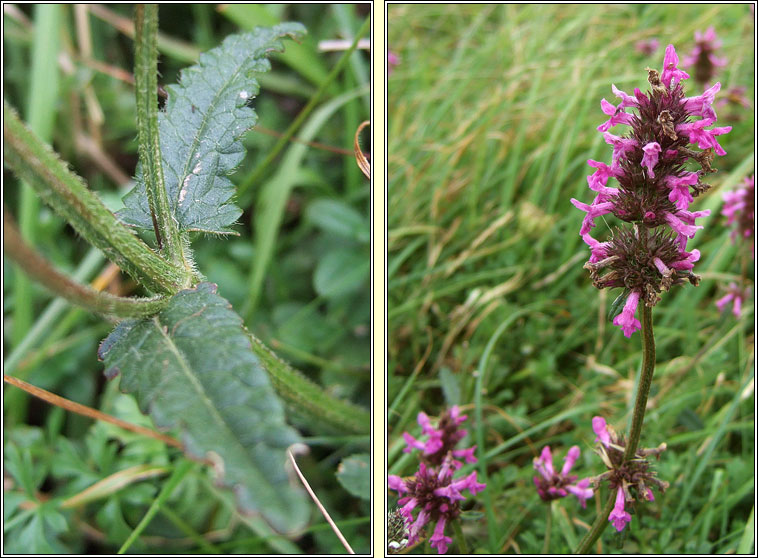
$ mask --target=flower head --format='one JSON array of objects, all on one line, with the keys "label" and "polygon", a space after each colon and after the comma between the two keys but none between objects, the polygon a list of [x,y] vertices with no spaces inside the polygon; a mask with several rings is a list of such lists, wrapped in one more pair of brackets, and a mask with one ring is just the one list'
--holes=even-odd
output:
[{"label": "flower head", "polygon": [[424,526],[434,522],[435,528],[428,542],[441,553],[445,553],[452,539],[444,534],[445,526],[460,515],[460,502],[464,500],[463,492],[468,490],[472,495],[483,490],[487,485],[477,482],[477,473],[473,472],[463,478],[454,478],[454,473],[464,465],[458,458],[470,463],[477,462],[473,454],[475,447],[459,449],[454,448],[468,433],[459,427],[467,418],[456,405],[441,414],[435,426],[423,411],[418,414],[417,420],[422,429],[422,435],[429,437],[424,441],[417,439],[407,432],[403,434],[407,446],[404,451],[411,452],[416,449],[421,451],[418,471],[411,477],[404,478],[394,475],[388,475],[388,487],[401,495],[397,503],[401,506],[399,513],[405,517],[408,529],[407,546],[419,542]]},{"label": "flower head", "polygon": [[538,493],[542,501],[549,501],[565,497],[569,494],[574,494],[579,500],[583,508],[587,506],[585,501],[593,496],[593,490],[588,488],[590,481],[589,477],[576,483],[578,476],[568,474],[581,453],[578,446],[572,446],[564,460],[564,464],[560,472],[556,472],[553,467],[550,446],[545,446],[539,458],[534,458],[534,467],[540,475],[533,477]]},{"label": "flower head", "polygon": [[635,50],[640,53],[644,55],[652,55],[658,48],[660,43],[657,38],[652,38],[650,39],[642,40],[635,42]]},{"label": "flower head", "polygon": [[750,287],[741,288],[736,283],[731,282],[727,290],[727,294],[716,301],[716,305],[719,311],[723,311],[727,304],[732,303],[732,311],[736,318],[741,318],[742,302],[749,299],[750,295]]},{"label": "flower head", "polygon": [[[717,138],[730,131],[731,127],[714,127],[717,118],[712,104],[721,84],[714,84],[701,95],[686,97],[681,83],[690,76],[678,67],[679,58],[672,44],[666,48],[662,73],[648,69],[649,93],[636,88],[632,96],[612,86],[613,94],[622,101],[616,107],[603,98],[600,109],[611,118],[598,127],[607,143],[613,146],[611,165],[588,159],[588,164],[596,170],[586,180],[595,197],[590,205],[572,198],[573,205],[586,213],[579,232],[591,251],[591,256],[586,266],[596,288],[623,287],[628,294],[623,311],[614,318],[614,323],[629,337],[641,327],[635,315],[639,300],[649,307],[661,300],[658,294],[676,284],[698,283],[698,277],[692,273],[693,263],[700,257],[697,250],[687,251],[687,243],[701,227],[695,219],[709,215],[709,211],[692,212],[689,208],[694,199],[710,187],[703,178],[714,171],[711,166],[714,156],[726,154]],[[602,242],[590,235],[598,218],[609,214],[631,225],[614,230],[609,240]],[[623,136],[614,135],[608,130],[620,124],[630,126],[630,132]],[[700,170],[687,170],[689,160],[700,164]],[[609,182],[616,180],[616,188]]]},{"label": "flower head", "polygon": [[[456,470],[452,463],[452,458],[449,454],[440,467],[428,467],[422,461],[417,472],[412,477],[404,478],[393,475],[388,475],[388,486],[402,495],[398,502],[401,507],[400,512],[406,519],[409,526],[408,537],[408,546],[419,541],[422,530],[427,523],[435,523],[435,530],[429,542],[441,553],[445,553],[452,539],[444,536],[444,528],[447,523],[458,518],[460,514],[460,502],[466,499],[461,492],[468,491],[473,495],[485,489],[486,485],[476,481],[477,473],[473,472],[465,477],[456,479],[452,476]],[[413,515],[413,510],[417,510],[416,518]]]},{"label": "flower head", "polygon": [[717,68],[725,66],[727,62],[725,58],[722,58],[715,55],[715,51],[720,48],[722,43],[717,38],[713,27],[709,27],[705,33],[695,31],[695,46],[692,52],[683,61],[683,66],[695,66],[695,80],[702,84],[706,84],[711,81],[716,72]]},{"label": "flower head", "polygon": [[[408,433],[402,433],[407,445],[403,452],[409,453],[415,449],[422,450],[421,460],[435,466],[440,465],[449,453],[458,458],[463,458],[466,463],[475,463],[476,459],[473,454],[476,447],[461,449],[454,448],[466,435],[467,431],[459,427],[467,418],[466,414],[461,416],[459,406],[454,406],[449,410],[444,411],[440,416],[436,427],[432,425],[431,421],[427,415],[421,411],[418,415],[417,420],[422,429],[421,433],[430,437],[424,442],[418,440]],[[453,465],[457,468],[463,466],[461,462],[453,459]]]},{"label": "flower head", "polygon": [[631,520],[631,515],[625,511],[625,504],[634,501],[653,501],[654,497],[651,487],[655,487],[662,492],[668,487],[668,483],[657,478],[655,471],[651,469],[647,457],[652,456],[658,457],[666,448],[666,443],[660,444],[657,448],[647,449],[637,449],[634,458],[627,461],[623,460],[626,447],[625,438],[616,433],[614,429],[607,424],[604,418],[597,416],[592,419],[593,430],[600,444],[596,450],[608,470],[592,479],[592,483],[596,488],[600,482],[607,481],[611,490],[616,491],[616,499],[614,508],[608,518],[617,530],[621,531]]},{"label": "flower head", "polygon": [[745,179],[741,187],[723,194],[724,204],[722,215],[727,216],[727,225],[734,225],[734,229],[730,235],[733,241],[737,238],[742,238],[749,242],[752,253],[754,248],[754,216],[755,203],[754,176],[750,176]]}]

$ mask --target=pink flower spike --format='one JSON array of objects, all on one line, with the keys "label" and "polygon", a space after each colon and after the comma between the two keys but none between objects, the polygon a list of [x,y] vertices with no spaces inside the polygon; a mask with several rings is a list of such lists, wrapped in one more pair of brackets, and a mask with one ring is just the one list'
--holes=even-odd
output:
[{"label": "pink flower spike", "polygon": [[632,291],[627,298],[624,308],[621,313],[614,318],[613,324],[621,327],[625,337],[630,338],[633,333],[641,329],[641,323],[634,317],[638,304],[640,293],[636,291]]},{"label": "pink flower spike", "polygon": [[610,445],[611,440],[610,438],[610,434],[608,431],[606,422],[604,418],[599,416],[597,416],[592,418],[592,424],[593,430],[597,437],[596,436],[595,442],[600,441],[607,449]]},{"label": "pink flower spike", "polygon": [[625,501],[623,489],[620,485],[618,488],[616,500],[614,508],[608,518],[619,532],[625,528],[626,524],[631,521],[631,515],[624,510]]},{"label": "pink flower spike", "polygon": [[648,142],[642,149],[644,153],[641,163],[641,167],[646,167],[648,171],[648,175],[654,179],[655,175],[653,168],[657,164],[661,148],[660,144],[656,142]]},{"label": "pink flower spike", "polygon": [[673,45],[669,44],[666,49],[664,59],[663,70],[660,77],[661,81],[666,87],[673,88],[682,80],[691,77],[686,72],[677,68],[679,62],[679,58]]}]

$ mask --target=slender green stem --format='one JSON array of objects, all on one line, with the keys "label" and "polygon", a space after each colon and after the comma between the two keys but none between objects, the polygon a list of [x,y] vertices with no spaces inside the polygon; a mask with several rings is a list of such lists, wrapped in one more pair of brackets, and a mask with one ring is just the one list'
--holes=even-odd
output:
[{"label": "slender green stem", "polygon": [[133,299],[120,297],[98,291],[86,285],[82,285],[57,271],[37,252],[24,241],[14,224],[12,216],[4,210],[3,231],[3,243],[6,254],[22,269],[30,276],[45,286],[54,294],[58,295],[75,304],[107,317],[139,317],[155,314],[166,305],[168,299],[164,297],[148,299]]},{"label": "slender green stem", "polygon": [[612,491],[605,505],[597,517],[590,529],[580,543],[574,554],[585,555],[600,536],[609,523],[608,518],[614,508],[616,496]]},{"label": "slender green stem", "polygon": [[314,425],[325,424],[338,431],[367,435],[370,431],[370,414],[364,409],[347,401],[338,399],[281,360],[262,342],[254,336],[250,335],[253,351],[261,360],[278,395],[283,398],[287,405],[300,415],[313,420]]},{"label": "slender green stem", "polygon": [[642,304],[642,323],[641,331],[642,335],[643,361],[641,374],[638,386],[633,418],[623,460],[627,461],[634,458],[640,439],[647,402],[655,367],[655,346],[652,321],[652,308]]},{"label": "slender green stem", "polygon": [[173,492],[193,466],[193,462],[185,459],[183,459],[175,468],[171,476],[163,486],[158,496],[140,522],[118,551],[118,554],[124,554],[131,546],[149,524],[153,518],[166,502]]},{"label": "slender green stem", "polygon": [[358,46],[359,39],[370,29],[370,17],[368,17],[356,34],[352,45],[343,54],[335,66],[310,100],[263,160],[238,188],[238,196],[241,200],[249,189],[258,182],[263,174],[311,112],[336,77],[350,60],[352,54]]},{"label": "slender green stem", "polygon": [[451,522],[459,550],[459,554],[464,555],[468,555],[469,551],[468,547],[466,543],[462,528],[459,520],[455,520]]},{"label": "slender green stem", "polygon": [[[34,32],[31,56],[31,76],[26,97],[28,101],[25,114],[30,127],[45,141],[52,141],[59,94],[59,75],[57,55],[60,49],[60,29],[63,24],[63,10],[60,5],[50,4],[41,4],[34,7]],[[17,346],[29,330],[34,316],[35,294],[27,277],[18,270],[13,285],[14,296],[12,329],[10,328],[12,345]],[[39,200],[34,191],[28,184],[21,182],[18,217],[22,235],[30,243],[35,243],[39,222]]]},{"label": "slender green stem", "polygon": [[66,165],[50,147],[39,139],[19,118],[15,110],[4,102],[3,115],[4,160],[19,177],[32,185],[39,195],[73,226],[81,236],[99,249],[123,270],[154,292],[173,294],[189,285],[192,276],[186,270],[164,260],[120,222]]},{"label": "slender green stem", "polygon": [[[631,426],[623,460],[627,461],[634,458],[639,443],[647,402],[655,367],[655,346],[652,321],[652,309],[643,304],[642,309],[642,320],[641,324],[643,359],[641,374],[637,389],[637,393]],[[585,554],[602,533],[608,523],[608,518],[614,506],[616,495],[611,493],[603,511],[599,514],[590,530],[577,548],[574,554]]]},{"label": "slender green stem", "polygon": [[181,267],[185,267],[184,248],[177,225],[172,214],[165,185],[163,172],[158,121],[157,88],[157,50],[158,8],[155,4],[138,4],[136,8],[135,21],[136,34],[135,39],[135,86],[140,160],[142,173],[158,245],[170,261]]},{"label": "slender green stem", "polygon": [[542,552],[542,554],[548,554],[549,552],[551,535],[552,525],[552,502],[547,502],[546,509],[546,525],[544,541]]}]

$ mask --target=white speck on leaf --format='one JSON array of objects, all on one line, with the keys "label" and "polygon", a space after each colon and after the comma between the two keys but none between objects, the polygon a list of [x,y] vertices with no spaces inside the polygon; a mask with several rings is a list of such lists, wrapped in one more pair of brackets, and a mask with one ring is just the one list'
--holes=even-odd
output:
[{"label": "white speck on leaf", "polygon": [[202,169],[202,163],[200,162],[199,161],[191,173],[197,175]]},{"label": "white speck on leaf", "polygon": [[240,98],[246,100],[250,97],[249,93],[243,90],[239,94]]}]

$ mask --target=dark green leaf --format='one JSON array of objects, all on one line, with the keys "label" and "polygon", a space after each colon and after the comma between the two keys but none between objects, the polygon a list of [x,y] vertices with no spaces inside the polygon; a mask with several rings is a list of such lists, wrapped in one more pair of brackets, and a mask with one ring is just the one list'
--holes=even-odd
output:
[{"label": "dark green leaf", "polygon": [[343,487],[352,495],[365,500],[370,500],[370,454],[356,454],[343,459],[338,468],[337,475],[338,480]]},{"label": "dark green leaf", "polygon": [[[234,232],[230,228],[242,212],[231,200],[235,188],[227,177],[244,158],[244,149],[240,138],[257,122],[257,114],[248,104],[259,92],[259,85],[253,74],[269,71],[270,64],[266,57],[271,51],[283,51],[282,37],[298,38],[306,31],[299,23],[286,23],[270,28],[258,28],[250,33],[228,36],[219,47],[201,55],[198,64],[182,71],[180,84],[167,87],[168,95],[165,111],[159,114],[160,145],[165,182],[170,208],[181,231],[199,231],[222,234]],[[138,167],[135,188],[124,197],[125,208],[117,214],[126,223],[146,230],[153,227],[144,182]]]},{"label": "dark green leaf", "polygon": [[164,311],[150,319],[122,322],[101,345],[99,356],[105,361],[107,378],[122,374],[121,390],[135,394],[142,411],[150,414],[160,428],[178,428],[187,454],[196,458],[211,459],[220,484],[233,488],[242,512],[258,512],[278,531],[293,531],[303,526],[308,516],[308,507],[301,491],[291,486],[285,468],[287,446],[298,440],[297,433],[285,424],[283,409],[258,358],[252,353],[250,341],[237,314],[232,311],[228,302],[216,294],[214,284],[202,283],[195,289],[182,291],[174,296]]}]

